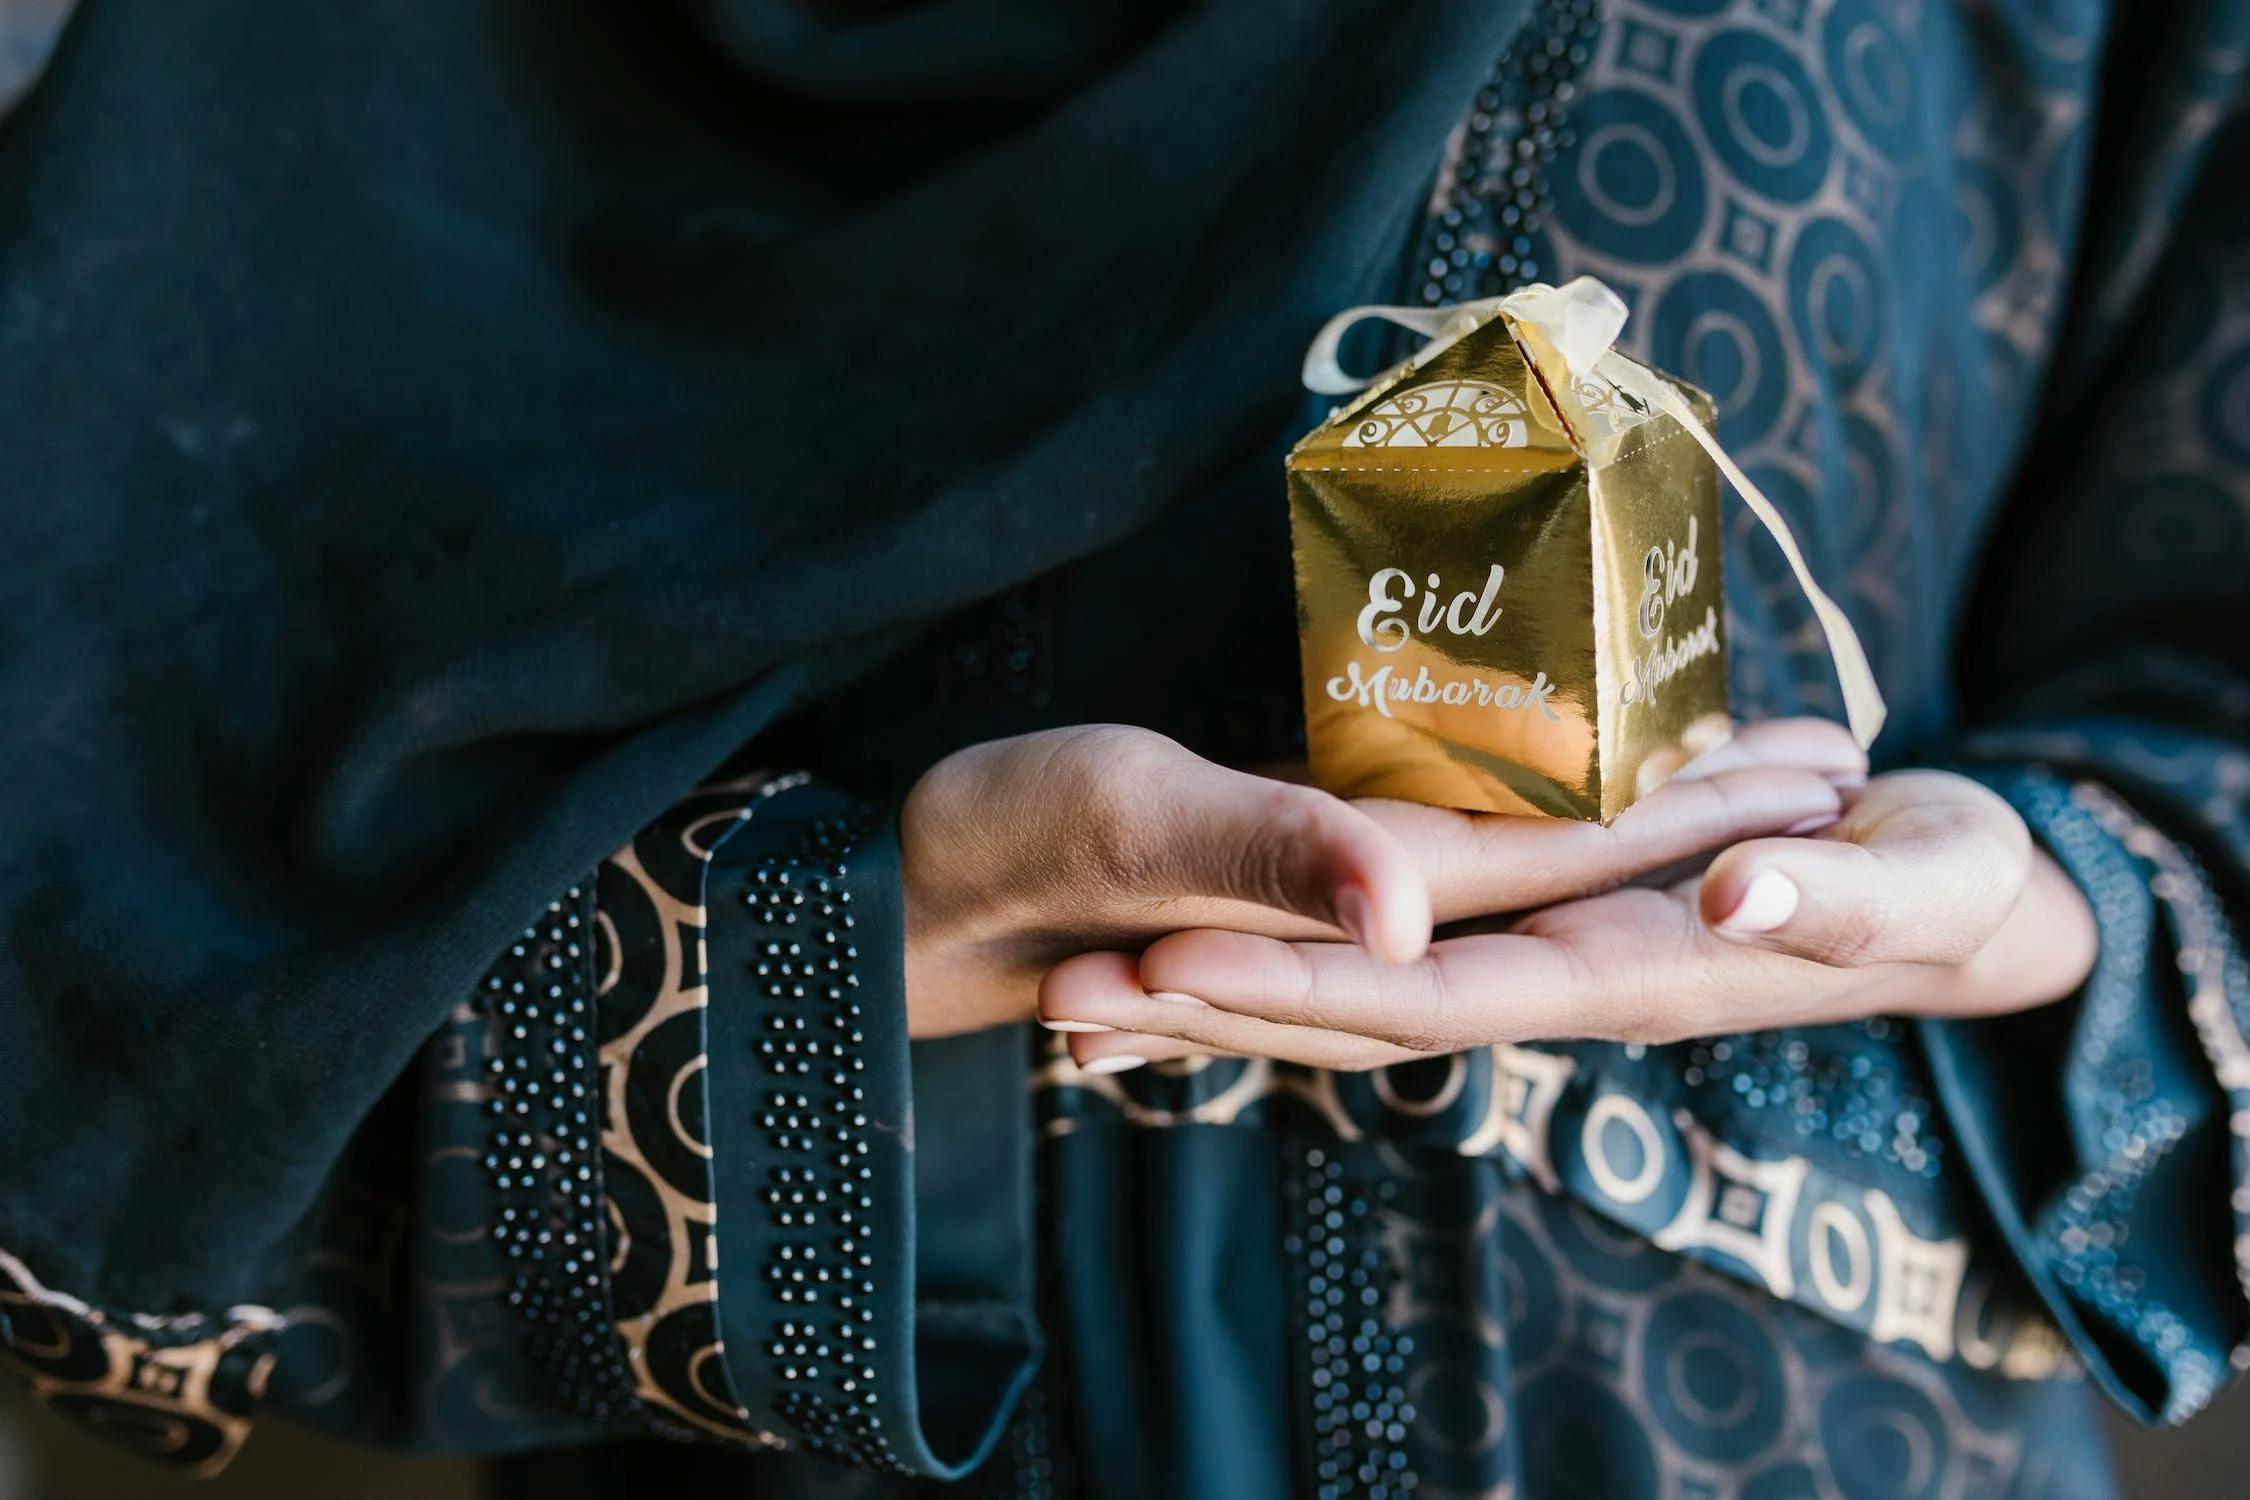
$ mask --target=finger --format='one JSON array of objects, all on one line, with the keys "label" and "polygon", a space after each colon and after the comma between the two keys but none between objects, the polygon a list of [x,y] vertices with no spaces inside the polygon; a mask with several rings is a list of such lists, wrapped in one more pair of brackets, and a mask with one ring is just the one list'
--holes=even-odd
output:
[{"label": "finger", "polygon": [[[1757,767],[1790,768],[1815,772],[1839,786],[1854,787],[1865,783],[1868,770],[1866,753],[1846,727],[1831,720],[1804,716],[1735,725],[1726,741],[1683,765],[1674,775],[1686,779],[1725,771]],[[1304,760],[1261,763],[1247,768],[1254,775],[1297,783],[1308,783],[1309,771]]]},{"label": "finger", "polygon": [[1418,855],[1439,922],[1537,907],[1608,890],[1748,838],[1808,832],[1835,820],[1843,811],[1840,794],[1823,773],[1790,768],[1743,766],[1670,782],[1609,824],[1542,818],[1467,814],[1403,803],[1369,802],[1359,804]]},{"label": "finger", "polygon": [[[1147,991],[1132,955],[1092,952],[1069,959],[1053,968],[1041,986],[1040,1020],[1052,1029],[1063,1023],[1100,1029],[1075,1031],[1070,1038],[1072,1054],[1157,1060],[1151,1047],[1170,1041],[1180,1053],[1196,1052],[1267,1057],[1314,1067],[1348,1072],[1413,1060],[1424,1054],[1341,1032],[1298,1029],[1228,1012],[1178,992]],[[1358,955],[1372,970],[1393,970],[1350,944],[1315,945]],[[1104,1070],[1115,1071],[1139,1064],[1112,1062]]]},{"label": "finger", "polygon": [[[1751,837],[1809,830],[1841,812],[1834,782],[1857,780],[1865,760],[1846,732],[1821,720],[1784,720],[1749,726],[1607,827],[1568,820],[1489,816],[1376,799],[1344,805],[1315,791],[1220,768],[1154,736],[1136,736],[1135,753],[1163,758],[1123,776],[1105,767],[1104,784],[1125,791],[1088,797],[1094,810],[1080,843],[1112,851],[1094,873],[1160,904],[1151,926],[1228,928],[1312,941],[1339,927],[1388,961],[1406,961],[1427,945],[1426,904],[1444,921],[1521,910],[1606,890]],[[1150,814],[1133,788],[1169,788],[1162,812]],[[1389,839],[1336,812],[1341,806],[1362,814]],[[1420,891],[1404,875],[1408,864],[1419,874]],[[1312,829],[1312,837],[1291,839],[1290,829]],[[1183,887],[1202,898],[1178,899]]]},{"label": "finger", "polygon": [[1844,818],[1818,838],[1753,840],[1728,849],[1713,862],[1702,881],[1699,910],[1710,930],[1724,939],[1841,968],[1887,963],[1958,964],[1980,951],[2000,929],[2025,886],[2032,848],[2021,819],[2001,799],[1968,779],[1935,771],[1879,777],[1853,800]]},{"label": "finger", "polygon": [[[1900,967],[1844,969],[1725,941],[1707,929],[1696,914],[1697,881],[1661,890],[1637,887],[1543,909],[1506,931],[1442,939],[1412,966],[1380,966],[1349,945],[1279,941],[1243,933],[1206,930],[1171,935],[1142,954],[1137,979],[1148,990],[1194,994],[1215,1010],[1279,1028],[1349,1033],[1422,1055],[1525,1040],[1588,1039],[1649,1043],[1868,1013],[1860,998],[1903,971]],[[1154,1016],[1135,1025],[1181,1032]],[[1193,1034],[1215,1036],[1220,1028],[1199,1020]]]},{"label": "finger", "polygon": [[1317,789],[1278,782],[1193,759],[1164,780],[1148,828],[1111,831],[1127,848],[1157,852],[1156,861],[1184,893],[1253,903],[1333,924],[1372,954],[1388,962],[1411,962],[1428,946],[1433,918],[1422,870],[1398,837],[1362,809]]},{"label": "finger", "polygon": [[[1594,1027],[1609,1008],[1610,977],[1579,965],[1559,941],[1513,934],[1485,934],[1442,940],[1414,965],[1381,965],[1346,944],[1283,941],[1235,932],[1200,930],[1171,935],[1150,947],[1141,957],[1138,980],[1150,991],[1194,996],[1214,1011],[1280,1028],[1349,1035],[1386,1043],[1410,1055],[1441,1053],[1478,1045],[1560,1034],[1579,1016],[1596,1018],[1575,1035],[1604,1034]],[[1138,1023],[1184,1035],[1184,1021],[1165,1026],[1166,1016],[1149,1016]],[[1218,1034],[1208,1021],[1197,1019],[1200,1034]],[[1655,891],[1624,894],[1663,902]]]},{"label": "finger", "polygon": [[2057,1000],[2080,988],[2098,958],[2099,940],[2094,914],[2081,887],[2048,856],[2035,852],[2023,892],[1991,941],[1965,962],[1935,969],[1921,966],[1884,971],[1896,976],[1878,1003],[1887,1012],[1963,1016],[2000,1014]]},{"label": "finger", "polygon": [[1845,726],[1821,718],[1793,717],[1737,726],[1728,740],[1684,765],[1674,778],[1697,778],[1745,768],[1789,768],[1815,772],[1837,785],[1855,787],[1866,782],[1868,769],[1866,754]]},{"label": "finger", "polygon": [[1138,1069],[1142,1066],[1240,1054],[1216,1053],[1188,1040],[1159,1035],[1106,1030],[1099,1033],[1072,1036],[1067,1051],[1082,1072],[1098,1076]]}]

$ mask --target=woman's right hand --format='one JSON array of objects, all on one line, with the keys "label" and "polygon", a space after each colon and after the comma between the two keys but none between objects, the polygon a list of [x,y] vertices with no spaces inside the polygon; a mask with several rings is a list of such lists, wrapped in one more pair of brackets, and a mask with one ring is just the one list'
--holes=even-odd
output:
[{"label": "woman's right hand", "polygon": [[1346,801],[1307,786],[1224,768],[1155,733],[1122,726],[1080,726],[976,745],[944,759],[917,782],[901,813],[910,1033],[922,1038],[1032,1018],[1045,971],[1076,952],[1138,948],[1173,930],[1215,927],[1292,940],[1347,937],[1383,961],[1408,964],[1421,956],[1435,924],[1532,908],[1593,893],[1744,839],[1814,827],[1840,814],[1838,788],[1865,779],[1866,761],[1846,732],[1827,721],[1797,718],[1749,726],[1610,824],[1468,813],[1385,800]]}]

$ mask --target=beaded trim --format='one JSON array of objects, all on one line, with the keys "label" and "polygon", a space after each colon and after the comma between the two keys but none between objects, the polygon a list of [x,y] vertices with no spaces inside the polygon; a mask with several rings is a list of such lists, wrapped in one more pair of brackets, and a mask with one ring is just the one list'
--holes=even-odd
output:
[{"label": "beaded trim", "polygon": [[1894,1066],[1903,1022],[1876,1015],[1809,1030],[1803,1028],[1703,1038],[1681,1045],[1682,1080],[1689,1088],[1723,1085],[1746,1111],[1772,1111],[1786,1121],[1790,1134],[1806,1142],[1823,1142],[1841,1163],[1868,1161],[1932,1183],[1941,1177],[1949,1143],[1938,1129],[1939,1111],[1919,1072]]},{"label": "beaded trim", "polygon": [[524,931],[482,979],[471,1005],[486,1021],[487,1110],[494,1124],[482,1162],[497,1208],[491,1237],[512,1264],[506,1302],[531,1324],[526,1350],[556,1394],[578,1417],[604,1429],[620,1416],[642,1413],[614,1328],[599,1216],[603,1200],[594,1103],[599,1081],[593,1029],[589,891],[575,884]]},{"label": "beaded trim", "polygon": [[1410,1466],[1408,1431],[1417,1416],[1406,1390],[1406,1361],[1414,1352],[1415,1340],[1392,1325],[1386,1313],[1398,1273],[1385,1242],[1385,1208],[1396,1194],[1396,1182],[1385,1176],[1367,1180],[1347,1174],[1334,1148],[1307,1146],[1296,1168],[1285,1174],[1288,1220],[1285,1250],[1298,1271],[1298,1337],[1310,1376],[1309,1447],[1317,1500],[1396,1500],[1415,1491],[1420,1480]]},{"label": "beaded trim", "polygon": [[866,812],[814,822],[794,849],[768,858],[753,870],[740,899],[766,931],[750,969],[763,1003],[758,1015],[758,1066],[771,1085],[762,1102],[758,1155],[771,1164],[764,1198],[775,1233],[765,1245],[764,1279],[780,1308],[766,1344],[776,1413],[802,1436],[805,1448],[882,1473],[907,1474],[884,1428],[874,1355],[877,1284],[871,1243],[878,1233],[866,1105],[864,1043],[848,858],[873,821]]},{"label": "beaded trim", "polygon": [[[2161,910],[2170,926],[2185,1003],[2205,1056],[2228,1099],[2234,1144],[2236,1237],[2232,1246],[2238,1282],[2250,1302],[2250,1231],[2239,1228],[2250,1211],[2250,1040],[2246,1040],[2243,1011],[2250,1008],[2250,970],[2218,899],[2193,852],[2150,825],[2106,786],[2084,781],[2070,786],[2066,805],[2059,781],[2042,774],[2029,788],[2042,832],[2089,894],[2104,938],[2116,931],[2129,943],[2148,931],[2152,912]],[[2118,1260],[2130,1232],[2130,1210],[2136,1188],[2184,1132],[2186,1123],[2173,1106],[2147,1099],[2146,1063],[2122,1056],[2103,1069],[2109,1136],[2121,1144],[2100,1170],[2072,1188],[2047,1229],[2073,1292],[2093,1299],[2164,1361],[2173,1386],[2164,1417],[2182,1422],[2215,1396],[2223,1373],[2190,1343],[2191,1326],[2148,1295],[2135,1268]],[[2087,993],[2087,1061],[2103,1065],[2109,1041],[2126,1030],[2143,1000],[2146,944],[2131,953],[2133,982],[2097,1011],[2092,987]],[[2233,1368],[2250,1368],[2250,1342],[2228,1351]],[[2145,882],[2133,859],[2152,871]]]},{"label": "beaded trim", "polygon": [[[2188,1135],[2193,1123],[2176,1098],[2158,1089],[2146,1030],[2151,1000],[2182,999],[2217,1082],[2228,1094],[2238,1182],[2250,1179],[2250,1054],[2234,1000],[2250,995],[2242,959],[2217,898],[2190,851],[2143,820],[2108,788],[2090,780],[2067,784],[2044,765],[1977,773],[2010,801],[2081,890],[2092,908],[2100,940],[2097,961],[2078,1002],[2070,1070],[2090,1087],[2101,1155],[2049,1201],[2031,1222],[2043,1258],[2064,1290],[2150,1358],[2166,1377],[2163,1421],[2181,1422],[2208,1403],[2221,1383],[2224,1352],[2199,1343],[2195,1326],[2150,1289],[2140,1249],[2153,1228],[2135,1208],[2142,1187]],[[2250,1298],[2250,1243],[2239,1231],[2234,1246],[2237,1272]],[[2161,965],[2160,921],[2169,928],[2173,962]],[[2239,1367],[2250,1362],[2250,1346],[2236,1346],[2229,1357]],[[2238,1187],[2235,1207],[2239,1223],[2250,1193]],[[2183,987],[2175,992],[2163,977],[2176,968]]]},{"label": "beaded trim", "polygon": [[1448,149],[1419,249],[1417,300],[1432,306],[1501,294],[1543,277],[1551,268],[1542,261],[1544,218],[1550,207],[1546,170],[1575,140],[1564,118],[1590,60],[1603,18],[1601,0],[1536,0],[1516,37],[1495,64]]}]

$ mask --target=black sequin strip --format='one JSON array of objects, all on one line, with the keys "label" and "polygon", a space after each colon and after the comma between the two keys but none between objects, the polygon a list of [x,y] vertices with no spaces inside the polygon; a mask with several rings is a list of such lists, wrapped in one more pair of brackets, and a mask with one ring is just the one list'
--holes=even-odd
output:
[{"label": "black sequin strip", "polygon": [[1312,1386],[1309,1439],[1313,1494],[1319,1500],[1397,1500],[1419,1487],[1406,1442],[1416,1413],[1406,1393],[1406,1364],[1414,1349],[1413,1337],[1394,1328],[1387,1317],[1389,1295],[1397,1273],[1383,1242],[1381,1208],[1397,1190],[1393,1180],[1348,1173],[1332,1147],[1306,1147],[1288,1181],[1289,1230],[1286,1247],[1299,1272],[1300,1336]]}]

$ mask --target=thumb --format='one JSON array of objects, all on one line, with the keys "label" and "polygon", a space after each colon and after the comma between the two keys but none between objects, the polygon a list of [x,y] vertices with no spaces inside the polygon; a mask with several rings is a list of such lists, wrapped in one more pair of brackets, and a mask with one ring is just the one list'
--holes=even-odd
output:
[{"label": "thumb", "polygon": [[1238,900],[1287,911],[1341,928],[1353,941],[1381,960],[1403,964],[1418,959],[1431,941],[1431,901],[1418,864],[1401,841],[1369,815],[1341,799],[1309,787],[1273,781],[1198,760],[1165,791],[1161,821],[1174,854],[1168,862],[1187,894]]},{"label": "thumb", "polygon": [[1945,964],[1963,962],[1985,946],[2002,925],[2022,890],[2031,866],[2030,839],[2021,820],[2003,800],[1966,778],[1938,772],[1911,772],[1877,778],[1854,800],[1841,821],[1815,838],[1760,838],[1728,848],[1705,871],[1699,896],[1703,921],[1720,937],[1842,968],[1894,963]]}]

